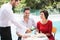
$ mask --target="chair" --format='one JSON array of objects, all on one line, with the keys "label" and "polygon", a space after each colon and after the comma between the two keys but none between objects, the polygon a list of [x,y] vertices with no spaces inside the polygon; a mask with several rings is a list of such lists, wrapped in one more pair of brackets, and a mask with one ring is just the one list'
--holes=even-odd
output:
[{"label": "chair", "polygon": [[53,27],[52,30],[53,35],[54,33],[54,38],[57,30],[56,27]]}]

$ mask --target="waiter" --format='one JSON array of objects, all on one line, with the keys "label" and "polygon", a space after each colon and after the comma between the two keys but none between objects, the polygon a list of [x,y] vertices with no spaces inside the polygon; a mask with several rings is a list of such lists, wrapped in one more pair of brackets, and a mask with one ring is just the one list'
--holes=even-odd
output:
[{"label": "waiter", "polygon": [[[14,20],[14,18],[12,8],[13,7],[17,6],[17,5],[19,2],[19,0],[10,0],[10,2],[2,5],[0,11],[0,30],[1,40],[12,40],[11,33],[11,26],[9,24],[10,21],[15,25],[20,28],[21,28],[20,24],[16,22],[18,21]],[[25,31],[28,30],[25,26],[25,29],[24,27]]]}]

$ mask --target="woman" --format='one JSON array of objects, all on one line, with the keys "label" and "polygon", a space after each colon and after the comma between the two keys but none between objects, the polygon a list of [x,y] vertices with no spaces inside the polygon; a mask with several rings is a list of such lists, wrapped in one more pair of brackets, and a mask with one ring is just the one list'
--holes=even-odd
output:
[{"label": "woman", "polygon": [[52,34],[52,21],[48,20],[48,15],[49,17],[48,11],[44,10],[42,11],[41,12],[40,16],[42,20],[37,23],[37,27],[38,31],[43,33],[46,34],[49,39],[50,40],[54,40],[54,38]]}]

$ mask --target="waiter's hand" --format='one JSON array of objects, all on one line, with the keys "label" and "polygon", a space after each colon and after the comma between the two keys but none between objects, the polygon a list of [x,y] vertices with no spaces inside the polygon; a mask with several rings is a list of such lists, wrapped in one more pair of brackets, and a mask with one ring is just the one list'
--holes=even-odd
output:
[{"label": "waiter's hand", "polygon": [[28,28],[26,31],[26,33],[30,33],[31,31],[32,30]]},{"label": "waiter's hand", "polygon": [[29,36],[24,35],[21,37],[26,38]]}]

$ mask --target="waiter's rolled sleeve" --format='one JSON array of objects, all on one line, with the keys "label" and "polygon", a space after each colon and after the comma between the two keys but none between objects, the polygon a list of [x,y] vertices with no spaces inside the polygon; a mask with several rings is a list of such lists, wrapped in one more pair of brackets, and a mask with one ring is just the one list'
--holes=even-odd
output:
[{"label": "waiter's rolled sleeve", "polygon": [[17,27],[16,30],[17,33],[21,35],[24,35],[27,29],[24,25],[21,25],[22,28]]}]

